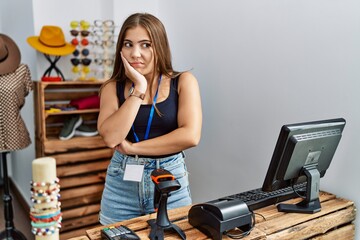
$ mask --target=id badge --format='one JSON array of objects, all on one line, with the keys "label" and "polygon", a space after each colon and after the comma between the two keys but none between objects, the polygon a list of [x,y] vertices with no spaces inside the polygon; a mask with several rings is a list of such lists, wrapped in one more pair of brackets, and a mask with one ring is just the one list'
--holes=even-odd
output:
[{"label": "id badge", "polygon": [[140,164],[141,165],[131,164],[126,164],[124,175],[123,181],[130,181],[141,182],[144,170],[144,165]]}]

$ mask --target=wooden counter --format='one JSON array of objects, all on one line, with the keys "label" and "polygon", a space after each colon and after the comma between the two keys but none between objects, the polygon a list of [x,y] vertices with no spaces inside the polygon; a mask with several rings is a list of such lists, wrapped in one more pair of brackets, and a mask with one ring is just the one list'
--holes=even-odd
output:
[{"label": "wooden counter", "polygon": [[[347,240],[354,239],[355,229],[353,222],[356,216],[356,209],[353,202],[345,199],[339,198],[332,194],[324,192],[320,192],[320,198],[322,209],[320,212],[313,214],[288,213],[278,212],[276,206],[272,205],[255,211],[256,221],[255,226],[249,235],[243,239],[248,240],[273,239],[271,240],[287,239],[291,240],[296,239],[333,240],[333,239],[340,240],[342,239]],[[192,207],[188,206],[168,211],[170,220],[181,228],[185,232],[187,239],[192,240],[209,239],[201,232],[189,224],[187,219],[188,211]],[[118,225],[123,224],[134,230],[138,234],[141,239],[149,239],[148,236],[150,229],[146,221],[150,219],[156,218],[156,213],[124,221],[113,225]],[[97,227],[86,231],[87,237],[91,240],[101,239],[100,234],[100,230],[104,227]],[[165,232],[165,239],[181,239],[177,234],[169,232]],[[286,202],[293,203],[301,201],[301,199],[293,199]],[[230,239],[224,235],[223,239]]]}]

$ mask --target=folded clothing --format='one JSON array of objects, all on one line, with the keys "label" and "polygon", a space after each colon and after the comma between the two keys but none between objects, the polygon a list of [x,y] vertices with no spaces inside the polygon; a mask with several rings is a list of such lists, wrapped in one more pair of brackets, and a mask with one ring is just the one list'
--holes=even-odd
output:
[{"label": "folded clothing", "polygon": [[100,99],[98,95],[94,95],[92,96],[86,97],[73,100],[70,101],[69,105],[73,106],[80,110],[83,109],[88,109],[99,108],[100,106]]}]

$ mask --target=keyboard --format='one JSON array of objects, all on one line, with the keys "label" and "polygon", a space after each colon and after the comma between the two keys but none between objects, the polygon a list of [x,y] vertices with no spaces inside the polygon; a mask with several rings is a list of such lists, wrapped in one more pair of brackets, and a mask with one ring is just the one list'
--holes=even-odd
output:
[{"label": "keyboard", "polygon": [[[304,195],[306,190],[306,182],[302,182],[304,183],[299,183],[294,185],[294,187],[287,187],[277,190],[270,192],[266,192],[261,190],[261,188],[251,190],[235,194],[220,198],[216,200],[210,201],[207,203],[214,203],[222,201],[229,201],[235,199],[240,199],[246,203],[251,211],[264,207],[275,204],[279,202],[295,198]],[[296,189],[296,192],[293,190]]]}]

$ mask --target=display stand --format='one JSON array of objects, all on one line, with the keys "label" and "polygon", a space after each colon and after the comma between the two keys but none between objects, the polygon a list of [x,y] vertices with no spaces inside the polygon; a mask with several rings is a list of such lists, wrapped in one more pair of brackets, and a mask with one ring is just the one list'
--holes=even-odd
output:
[{"label": "display stand", "polygon": [[315,165],[311,166],[304,167],[303,171],[307,178],[306,194],[306,198],[302,201],[296,204],[278,204],[277,209],[278,207],[278,211],[282,212],[297,213],[303,213],[312,214],[320,211],[321,207],[319,197],[319,192],[320,174]]},{"label": "display stand", "polygon": [[9,181],[7,169],[7,154],[10,152],[1,152],[2,164],[3,169],[4,187],[3,202],[4,200],[4,210],[5,226],[5,230],[0,233],[0,240],[26,240],[26,237],[19,231],[15,229],[13,221],[13,213],[12,202],[12,198],[10,194]]},{"label": "display stand", "polygon": [[[45,81],[49,79],[54,79],[51,81],[60,81],[65,80],[64,76],[60,70],[56,65],[56,64],[61,57],[62,56],[55,56],[53,60],[50,56],[51,55],[45,54],[44,53],[45,58],[50,62],[50,67],[47,69],[46,70],[43,75],[42,80]],[[54,69],[55,73],[56,71],[57,77],[51,77],[51,73]]]}]

